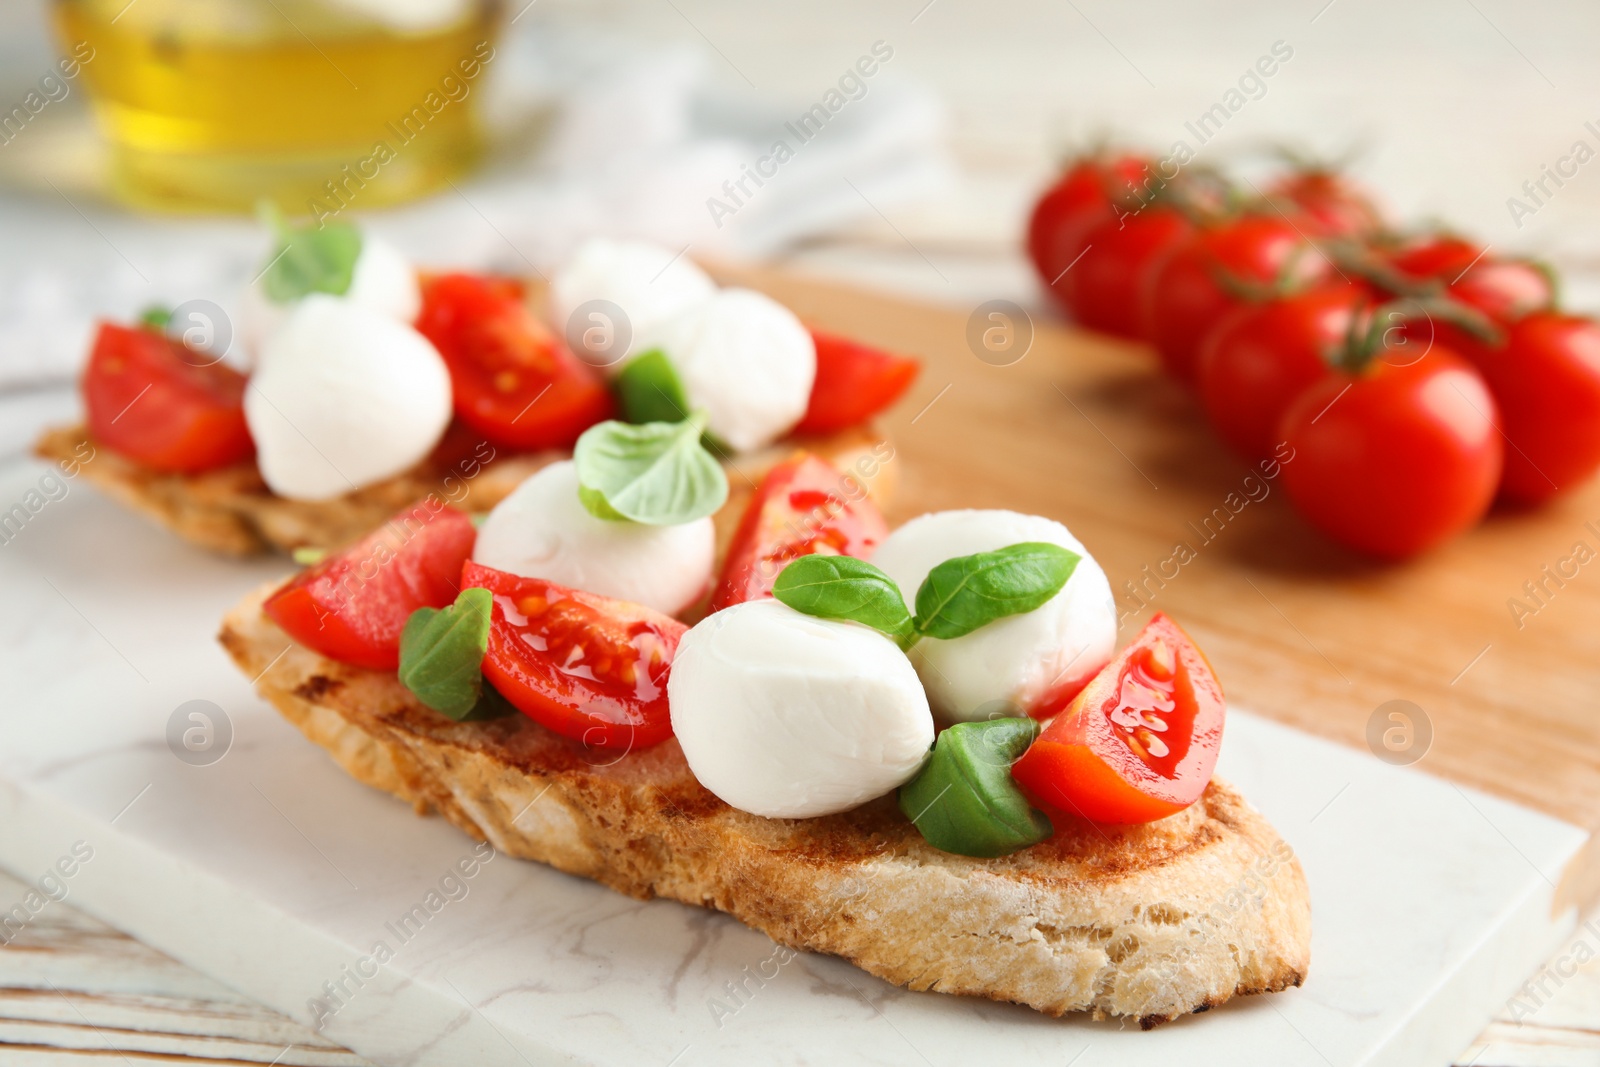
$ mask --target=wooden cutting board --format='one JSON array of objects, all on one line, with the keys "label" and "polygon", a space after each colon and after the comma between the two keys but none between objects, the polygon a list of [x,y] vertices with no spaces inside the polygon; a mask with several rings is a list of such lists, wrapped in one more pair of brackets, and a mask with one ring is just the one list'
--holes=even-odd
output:
[{"label": "wooden cutting board", "polygon": [[721,279],[762,288],[816,325],[922,356],[926,366],[911,394],[889,418],[901,474],[893,522],[945,507],[1005,507],[1044,514],[1065,522],[1105,567],[1116,595],[1125,641],[1155,609],[1169,612],[1203,644],[1233,702],[1300,728],[1357,746],[1368,746],[1369,721],[1385,702],[1406,699],[1422,709],[1411,751],[1431,724],[1432,740],[1416,767],[1475,785],[1586,827],[1600,822],[1600,485],[1594,484],[1537,512],[1495,511],[1483,525],[1440,550],[1402,566],[1373,562],[1334,545],[1293,512],[1280,483],[1239,461],[1212,435],[1192,397],[1158,372],[1148,348],[1034,320],[1032,343],[997,353],[984,349],[981,330],[1006,324],[958,309],[941,309],[791,275],[723,269]]}]

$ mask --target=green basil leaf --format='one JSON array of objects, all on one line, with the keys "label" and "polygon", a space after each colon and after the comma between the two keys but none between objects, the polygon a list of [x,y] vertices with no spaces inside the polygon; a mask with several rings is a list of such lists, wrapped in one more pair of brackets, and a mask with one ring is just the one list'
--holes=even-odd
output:
[{"label": "green basil leaf", "polygon": [[573,453],[580,485],[580,498],[586,509],[598,517],[611,520],[622,519],[653,525],[678,525],[713,514],[726,501],[729,486],[722,467],[701,444],[705,418],[698,414],[677,423],[655,422],[637,425],[616,421],[602,422],[582,433]]},{"label": "green basil leaf", "polygon": [[1056,595],[1070,578],[1081,556],[1052,543],[1027,542],[988,552],[950,559],[933,568],[917,591],[915,628],[918,635],[947,640],[963,636],[996,619],[1035,610]]},{"label": "green basil leaf", "polygon": [[264,220],[278,236],[278,242],[261,276],[263,289],[269,299],[277,303],[290,303],[314,292],[342,295],[348,292],[362,247],[361,232],[352,224],[338,221],[321,224],[320,228],[296,228],[289,226],[277,209],[268,205],[262,209]]},{"label": "green basil leaf", "polygon": [[795,610],[818,617],[856,621],[881,631],[904,647],[914,637],[912,619],[899,588],[883,571],[862,560],[847,556],[808,555],[793,560],[780,572],[773,586],[773,597]]},{"label": "green basil leaf", "polygon": [[399,679],[422,703],[456,721],[463,721],[477,709],[484,689],[481,672],[482,661],[486,651],[494,598],[488,589],[472,588],[461,591],[453,605],[444,609],[418,608],[408,619],[401,636]]},{"label": "green basil leaf", "polygon": [[142,326],[159,331],[164,331],[172,319],[172,309],[159,305],[152,305],[144,310],[141,314],[138,321]]},{"label": "green basil leaf", "polygon": [[625,365],[614,383],[620,406],[627,422],[637,424],[656,422],[676,423],[688,417],[690,406],[685,388],[666,354],[661,349],[652,349],[634,358]]},{"label": "green basil leaf", "polygon": [[1054,830],[1046,814],[1032,808],[1012,778],[1011,767],[1038,735],[1041,725],[1031,718],[1002,718],[954,725],[938,734],[931,757],[920,773],[899,790],[899,806],[932,846],[949,853],[984,858],[1003,856],[1049,839]]}]

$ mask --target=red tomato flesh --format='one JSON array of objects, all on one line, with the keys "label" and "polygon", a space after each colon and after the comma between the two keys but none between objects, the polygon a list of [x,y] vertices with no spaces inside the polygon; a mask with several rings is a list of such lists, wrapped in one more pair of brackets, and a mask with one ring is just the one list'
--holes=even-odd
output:
[{"label": "red tomato flesh", "polygon": [[153,329],[123,327],[101,323],[82,381],[89,433],[117,453],[158,471],[192,473],[232,465],[253,455],[254,450],[241,403],[247,379],[239,372]]},{"label": "red tomato flesh", "polygon": [[561,586],[541,579],[524,578],[468,562],[462,573],[462,587],[488,588],[495,596],[483,675],[498,692],[530,718],[557,733],[592,746],[638,748],[652,746],[672,736],[666,689],[671,661],[686,625],[643,606]]},{"label": "red tomato flesh", "polygon": [[455,601],[461,569],[474,547],[476,531],[468,516],[452,508],[421,503],[401,513],[357,543],[303,571],[268,598],[263,607],[266,614],[299,643],[338,661],[382,671],[399,668],[399,636],[412,612],[421,607],[443,608]]},{"label": "red tomato flesh", "polygon": [[835,335],[811,330],[816,350],[816,375],[806,412],[794,430],[801,433],[826,434],[859,425],[893,404],[909,388],[921,367],[918,361]]},{"label": "red tomato flesh", "polygon": [[710,604],[713,612],[745,601],[769,597],[776,578],[788,561],[811,554],[846,555],[866,559],[888,533],[886,522],[859,479],[846,475],[815,456],[802,452],[772,468],[762,481],[747,508],[735,533],[719,583]]},{"label": "red tomato flesh", "polygon": [[613,399],[599,372],[576,357],[524,304],[517,288],[502,279],[466,274],[450,274],[424,279],[423,306],[415,327],[435,345],[450,371],[456,415],[494,444],[525,451],[570,447],[585,429],[613,415]]},{"label": "red tomato flesh", "polygon": [[1211,779],[1223,733],[1225,706],[1222,691],[1208,662],[1186,633],[1164,614],[1157,613],[1126,648],[1091,681],[1065,709],[1055,716],[1012,768],[1013,778],[1036,805],[1099,822],[1120,824],[1150,822],[1175,813],[1198,800]]}]

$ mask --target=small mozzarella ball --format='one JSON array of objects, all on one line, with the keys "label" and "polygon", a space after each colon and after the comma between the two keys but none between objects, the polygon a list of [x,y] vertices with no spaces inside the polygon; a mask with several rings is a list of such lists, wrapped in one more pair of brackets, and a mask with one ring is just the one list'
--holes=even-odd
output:
[{"label": "small mozzarella ball", "polygon": [[806,412],[816,371],[815,344],[808,330],[791,311],[762,293],[730,287],[664,330],[662,345],[684,385],[691,406],[707,412],[709,432],[738,452],[748,451],[767,445],[791,429]]},{"label": "small mozzarella ball", "polygon": [[934,726],[925,692],[909,660],[890,639],[863,625],[807,616],[771,599],[741,603],[707,617],[683,635],[672,664],[667,690],[673,729],[695,778],[723,801],[746,812],[773,818],[806,818],[849,810],[897,788],[918,773],[934,740]]},{"label": "small mozzarella ball", "polygon": [[444,362],[429,341],[406,324],[335,297],[315,293],[301,301],[267,345],[260,369],[251,377],[243,404],[263,479],[274,493],[291,499],[313,501],[333,498],[401,473],[424,459],[439,441],[452,417],[451,381]]},{"label": "small mozzarella ball", "polygon": [[[709,277],[685,256],[644,242],[597,239],[584,243],[555,275],[549,293],[549,315],[552,326],[589,362],[617,373],[627,359],[656,345],[663,326],[711,298],[717,289]],[[615,351],[615,342],[622,331],[616,323],[580,316],[580,321],[573,321],[582,306],[597,299],[614,303],[626,317],[627,349]],[[594,345],[586,345],[586,338],[594,338]]]},{"label": "small mozzarella ball", "polygon": [[917,590],[932,568],[947,559],[1000,549],[1021,542],[1047,542],[1071,550],[1081,557],[1067,583],[1055,597],[1034,611],[999,619],[951,641],[923,637],[910,651],[937,715],[948,721],[982,720],[994,714],[1024,715],[1048,693],[1081,687],[1112,659],[1118,621],[1109,583],[1102,568],[1065,526],[1047,518],[1003,510],[955,510],[922,515],[892,532],[874,553],[872,562],[896,582],[912,610]]},{"label": "small mozzarella ball", "polygon": [[483,566],[640,604],[667,614],[678,614],[698,600],[709,586],[714,566],[715,538],[713,521],[709,516],[679,525],[656,526],[597,518],[580,503],[577,468],[571,460],[548,465],[530,477],[493,509],[479,531],[473,558]]},{"label": "small mozzarella ball", "polygon": [[[350,285],[342,299],[409,325],[414,322],[421,310],[421,290],[415,269],[394,246],[363,231],[361,249],[353,270]],[[260,279],[245,289],[240,306],[240,338],[246,356],[259,363],[265,345],[303,300],[280,304],[268,298]]]}]

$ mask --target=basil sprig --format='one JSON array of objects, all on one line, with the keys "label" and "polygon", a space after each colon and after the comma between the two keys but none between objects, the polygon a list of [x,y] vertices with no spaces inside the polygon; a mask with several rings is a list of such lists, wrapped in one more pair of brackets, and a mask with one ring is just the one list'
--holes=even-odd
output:
[{"label": "basil sprig", "polygon": [[492,613],[493,595],[488,589],[470,588],[461,591],[453,605],[443,609],[419,608],[410,615],[400,637],[399,680],[424,704],[457,722],[491,718],[510,710],[504,700],[490,687],[483,685],[481,666],[486,651]]},{"label": "basil sprig", "polygon": [[318,228],[297,228],[290,226],[279,211],[271,205],[264,205],[260,214],[279,239],[260,279],[267,298],[277,303],[291,303],[313,292],[342,295],[348,292],[362,247],[361,232],[352,224],[344,222],[325,222]]},{"label": "basil sprig", "polygon": [[579,495],[584,507],[599,518],[655,525],[676,525],[714,514],[728,498],[727,474],[701,443],[706,418],[698,412],[678,423],[654,422],[637,425],[616,421],[601,422],[581,434],[573,452],[580,486]]},{"label": "basil sprig", "polygon": [[809,615],[856,621],[880,630],[908,651],[923,636],[947,640],[966,635],[999,618],[1035,610],[1054,597],[1069,580],[1081,556],[1050,542],[1023,542],[992,551],[953,558],[933,567],[917,591],[915,616],[907,609],[901,591],[883,571],[859,559],[836,556],[804,556],[789,563],[777,578],[772,593],[782,603]]},{"label": "basil sprig", "polygon": [[619,404],[627,422],[637,424],[656,422],[678,422],[687,417],[690,407],[686,389],[666,354],[660,349],[651,349],[626,364],[614,383]]},{"label": "basil sprig", "polygon": [[930,759],[919,774],[899,790],[899,807],[933,847],[954,854],[986,858],[1003,856],[1049,839],[1054,830],[1046,814],[1032,808],[1012,778],[1011,767],[1039,734],[1039,722],[1029,718],[1001,718],[957,724],[939,733]]}]

